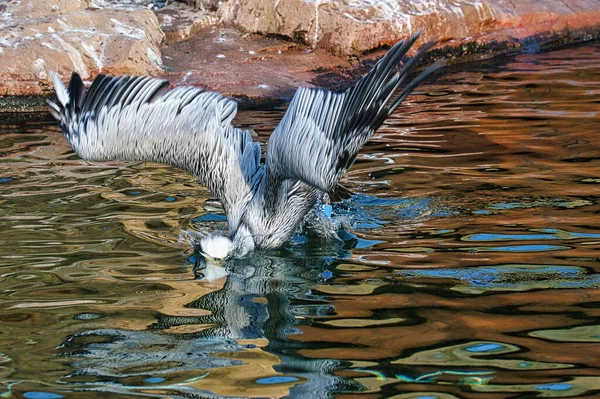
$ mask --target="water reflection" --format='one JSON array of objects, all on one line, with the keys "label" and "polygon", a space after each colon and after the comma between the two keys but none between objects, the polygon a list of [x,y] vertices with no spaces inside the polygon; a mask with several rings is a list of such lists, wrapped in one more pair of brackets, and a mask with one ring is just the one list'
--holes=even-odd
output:
[{"label": "water reflection", "polygon": [[[395,114],[367,145],[343,183],[358,195],[330,210],[343,239],[319,239],[307,229],[281,251],[228,266],[228,276],[208,282],[196,277],[189,231],[213,232],[225,230],[223,214],[191,176],[156,164],[89,164],[77,158],[53,123],[38,122],[0,127],[0,397],[38,398],[78,397],[280,397],[354,397],[467,399],[596,396],[599,389],[600,250],[600,179],[599,44],[591,45],[544,54],[521,54],[500,64],[453,72],[409,99],[402,113]],[[284,110],[241,112],[238,122],[256,131],[263,144]]]},{"label": "water reflection", "polygon": [[469,294],[477,294],[502,291],[524,291],[540,289],[561,289],[584,288],[594,289],[600,286],[600,274],[590,273],[585,268],[570,266],[548,265],[507,264],[509,265],[479,266],[472,266],[468,268],[458,269],[418,270],[400,270],[395,272],[395,276],[401,279],[432,279],[436,280],[434,284],[442,284],[450,289]]},{"label": "water reflection", "polygon": [[[313,292],[312,288],[326,275],[332,263],[332,258],[293,256],[271,256],[256,254],[249,258],[232,260],[225,266],[228,274],[222,287],[185,304],[185,308],[205,310],[210,314],[196,316],[157,314],[157,322],[142,331],[115,329],[94,329],[75,334],[61,345],[61,355],[76,359],[71,363],[75,371],[60,381],[80,389],[124,393],[145,393],[159,396],[182,395],[189,397],[267,396],[276,397],[291,395],[298,398],[329,398],[336,392],[360,389],[360,385],[333,375],[333,371],[340,367],[340,360],[307,358],[295,353],[301,346],[285,337],[298,332],[295,326],[299,320],[330,316],[336,313],[326,297]],[[204,267],[194,270],[201,278]],[[344,256],[345,251],[340,249],[339,255]]]}]

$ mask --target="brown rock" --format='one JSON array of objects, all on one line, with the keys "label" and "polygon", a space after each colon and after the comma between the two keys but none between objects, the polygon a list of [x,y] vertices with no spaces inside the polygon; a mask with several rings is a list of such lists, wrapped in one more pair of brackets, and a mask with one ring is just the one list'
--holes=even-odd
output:
[{"label": "brown rock", "polygon": [[[147,9],[105,8],[96,11],[93,4],[105,4],[99,0],[51,0],[43,2],[28,0],[14,0],[0,4],[0,95],[36,95],[49,93],[48,69],[56,69],[64,76],[76,69],[90,80],[99,72],[160,75],[163,60],[175,84],[194,84],[245,100],[250,104],[268,104],[277,99],[288,99],[297,86],[312,84],[338,88],[354,80],[372,64],[364,55],[374,59],[381,53],[370,53],[383,45],[389,45],[419,29],[425,29],[421,41],[435,39],[439,41],[432,58],[443,56],[454,62],[473,61],[524,48],[538,50],[600,37],[600,3],[596,0],[432,0],[427,2],[408,0],[365,1],[335,0],[276,0],[269,2],[258,0],[187,0],[192,7],[176,2],[157,12],[158,19]],[[158,46],[165,36],[167,40],[162,49]]]},{"label": "brown rock", "polygon": [[20,1],[11,1],[6,4],[3,12],[10,14],[9,16],[4,15],[5,21],[13,21],[33,19],[43,17],[55,17],[61,14],[79,10],[85,10],[90,4],[90,0],[49,0],[45,1],[25,0]]},{"label": "brown rock", "polygon": [[193,35],[199,32],[203,29],[216,24],[221,20],[216,13],[208,11],[193,9],[181,3],[177,2],[166,7],[156,11],[161,28],[165,35],[165,39],[166,43],[170,43],[179,42],[187,40]]},{"label": "brown rock", "polygon": [[563,34],[565,30],[600,30],[600,4],[594,0],[562,0],[558,1],[532,0],[517,2],[509,0],[437,0],[425,2],[405,0],[373,2],[344,0],[336,1],[279,0],[272,2],[256,0],[223,3],[220,13],[222,21],[235,24],[249,32],[283,35],[306,43],[314,47],[321,47],[339,55],[359,54],[384,45],[389,45],[421,28],[425,30],[422,40],[435,39],[441,41],[454,39],[477,38],[491,34],[490,40],[502,40],[521,39],[536,35],[550,35]]},{"label": "brown rock", "polygon": [[0,95],[36,95],[48,93],[50,89],[49,70],[55,70],[66,78],[74,71],[79,72],[84,79],[91,78],[100,72],[142,74],[157,74],[161,72],[160,44],[164,37],[153,12],[146,9],[104,9],[90,8],[86,1],[69,0],[65,1],[52,0],[43,2],[35,1],[15,0],[4,6],[0,19],[0,28],[4,32],[0,42]]},{"label": "brown rock", "polygon": [[196,85],[234,97],[244,106],[251,105],[271,105],[290,99],[297,87],[309,85],[316,73],[312,70],[317,66],[336,67],[340,65],[350,67],[348,62],[321,49],[308,52],[306,46],[296,44],[276,38],[270,38],[254,34],[248,34],[231,27],[213,27],[202,31],[190,41],[166,44],[162,47],[163,59],[169,70],[168,76],[174,85]]}]

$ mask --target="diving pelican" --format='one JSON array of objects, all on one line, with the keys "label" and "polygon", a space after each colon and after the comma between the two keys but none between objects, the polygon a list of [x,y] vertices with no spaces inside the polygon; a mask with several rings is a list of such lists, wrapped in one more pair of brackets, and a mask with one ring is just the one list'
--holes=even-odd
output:
[{"label": "diving pelican", "polygon": [[252,251],[279,247],[290,239],[303,219],[328,192],[333,197],[345,194],[338,181],[351,166],[362,146],[415,87],[440,66],[435,63],[411,80],[406,78],[433,43],[428,43],[402,65],[400,63],[421,33],[398,42],[353,86],[341,93],[334,93],[325,89],[300,87],[296,92],[283,118],[272,134],[266,146],[265,162],[261,165],[261,146],[253,141],[249,131],[231,126],[237,110],[236,102],[221,95],[194,87],[177,87],[168,91],[169,81],[154,78],[125,76],[115,77],[99,75],[87,91],[79,75],[74,72],[67,89],[56,73],[51,73],[57,100],[48,102],[49,108],[76,153],[83,159],[94,161],[125,160],[157,162],[174,166],[190,172],[220,200],[226,213],[229,237],[213,235],[200,239],[198,250],[207,258],[217,261],[230,257],[241,257]]}]

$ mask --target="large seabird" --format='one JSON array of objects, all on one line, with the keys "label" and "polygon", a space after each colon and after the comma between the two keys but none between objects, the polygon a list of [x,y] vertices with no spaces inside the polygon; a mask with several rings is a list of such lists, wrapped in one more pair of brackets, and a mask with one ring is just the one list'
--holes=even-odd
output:
[{"label": "large seabird", "polygon": [[341,191],[338,181],[352,165],[361,147],[414,88],[437,68],[435,64],[411,80],[406,79],[432,43],[425,45],[411,58],[399,64],[419,36],[419,32],[408,39],[398,42],[374,66],[372,70],[345,92],[335,93],[319,88],[298,88],[283,118],[272,134],[266,146],[265,162],[261,166],[261,149],[259,143],[253,142],[250,132],[231,125],[237,110],[236,102],[221,95],[194,87],[178,87],[168,91],[169,81],[147,77],[113,77],[98,75],[87,92],[79,75],[74,72],[67,89],[56,73],[51,73],[57,97],[55,101],[48,101],[50,112],[58,121],[66,137],[78,155],[84,159],[95,161],[122,160],[149,161],[171,165],[189,171],[220,200],[227,216],[229,236],[208,236],[199,241],[200,251],[213,260],[246,255],[251,251],[279,247],[292,236],[303,219],[328,192],[333,196]]}]

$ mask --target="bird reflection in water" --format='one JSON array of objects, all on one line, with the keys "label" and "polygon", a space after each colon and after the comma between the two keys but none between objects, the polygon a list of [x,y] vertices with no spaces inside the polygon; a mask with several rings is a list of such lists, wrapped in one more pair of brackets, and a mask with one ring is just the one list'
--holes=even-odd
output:
[{"label": "bird reflection in water", "polygon": [[[429,217],[446,215],[449,211],[430,198],[378,198],[358,193],[352,199],[333,205],[334,218],[308,220],[304,230],[287,248],[265,253],[256,253],[244,258],[230,258],[223,264],[216,264],[199,253],[195,254],[193,271],[203,286],[223,286],[179,307],[184,315],[188,308],[190,316],[175,316],[158,313],[156,322],[144,330],[110,329],[95,329],[73,335],[64,342],[61,349],[64,355],[73,358],[72,367],[76,370],[61,381],[81,389],[168,397],[184,395],[188,397],[259,397],[329,398],[340,392],[362,390],[357,382],[335,376],[334,371],[345,366],[338,360],[308,358],[299,354],[301,350],[321,348],[326,343],[304,342],[290,336],[303,333],[298,326],[312,319],[335,315],[335,310],[327,298],[314,292],[314,288],[330,278],[338,263],[349,257],[354,248],[366,248],[379,242],[361,238],[350,231],[369,229],[402,218],[406,225],[418,223]],[[199,315],[190,309],[206,310],[208,314]],[[324,239],[327,231],[337,233]],[[316,229],[320,238],[312,239]]]},{"label": "bird reflection in water", "polygon": [[[211,292],[186,305],[185,307],[209,310],[210,314],[199,316],[175,316],[159,314],[156,323],[142,331],[119,329],[99,329],[87,331],[71,336],[62,345],[63,354],[73,358],[72,366],[77,370],[61,381],[81,389],[118,393],[145,394],[154,397],[184,396],[188,397],[263,396],[306,398],[330,398],[337,392],[361,389],[357,383],[333,375],[341,361],[328,359],[311,359],[298,354],[298,350],[319,347],[320,343],[308,343],[287,338],[291,334],[301,334],[298,323],[311,317],[332,315],[335,311],[326,298],[313,292],[313,288],[324,281],[335,266],[333,257],[311,256],[303,249],[297,253],[289,250],[284,254],[254,254],[243,259],[231,259],[223,266],[207,265],[199,255],[194,270],[199,279],[204,279],[208,268],[214,278],[216,269],[226,279],[222,288]],[[329,242],[334,251],[325,251],[339,259],[349,256],[343,242]],[[169,333],[174,329],[181,329],[177,334]],[[187,327],[191,333],[180,332]],[[221,386],[215,385],[216,378]]]}]

